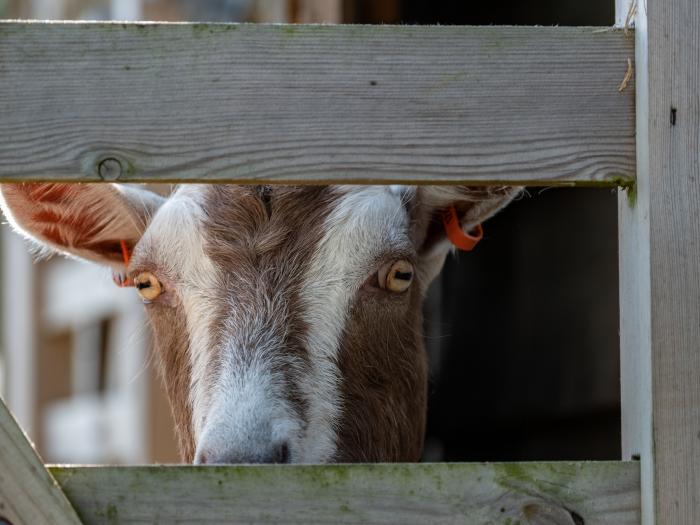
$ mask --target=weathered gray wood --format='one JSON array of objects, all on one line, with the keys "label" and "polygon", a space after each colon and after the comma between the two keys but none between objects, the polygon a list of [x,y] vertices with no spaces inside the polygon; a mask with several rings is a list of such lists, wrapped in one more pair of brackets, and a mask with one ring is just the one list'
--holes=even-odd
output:
[{"label": "weathered gray wood", "polygon": [[[615,27],[624,28],[628,19],[629,12],[634,0],[615,0]],[[633,20],[631,20],[631,21],[633,25]]]},{"label": "weathered gray wood", "polygon": [[409,182],[583,184],[624,184],[634,177],[634,84],[618,93],[634,44],[617,29],[558,27],[315,26],[68,23],[0,23],[0,181],[32,180],[100,181],[99,162],[112,157],[121,161],[121,172],[104,169],[103,179],[166,181]]},{"label": "weathered gray wood", "polygon": [[428,523],[499,524],[529,523],[546,524],[637,524],[639,520],[639,471],[637,462],[563,463],[481,464],[415,464],[371,465],[194,467],[188,466],[134,467],[51,467],[52,471],[86,524],[111,523],[379,523],[424,524]]},{"label": "weathered gray wood", "polygon": [[[634,22],[639,22],[631,39],[637,39],[641,45],[635,48],[636,102],[637,152],[637,179],[634,188],[618,192],[619,280],[620,325],[621,411],[622,457],[627,460],[635,458],[640,460],[641,515],[643,525],[654,525],[654,485],[653,464],[651,378],[651,348],[650,229],[649,218],[650,198],[648,150],[649,132],[648,58],[646,42],[646,19],[640,20],[638,16]],[[616,7],[616,19],[627,17],[627,5],[618,3]]]},{"label": "weathered gray wood", "polygon": [[79,525],[80,521],[68,500],[45,467],[25,435],[17,424],[2,400],[0,398],[0,518],[15,525]]},{"label": "weathered gray wood", "polygon": [[620,232],[621,334],[623,453],[625,457],[641,456],[642,524],[700,524],[700,96],[700,10],[697,0],[639,0],[636,24],[637,124],[637,185],[631,195],[621,195],[619,201]]}]

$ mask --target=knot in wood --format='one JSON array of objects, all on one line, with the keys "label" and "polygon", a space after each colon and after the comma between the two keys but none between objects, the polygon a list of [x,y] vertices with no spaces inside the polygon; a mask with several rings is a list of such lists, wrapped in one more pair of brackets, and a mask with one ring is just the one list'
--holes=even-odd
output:
[{"label": "knot in wood", "polygon": [[118,159],[110,157],[103,160],[99,163],[98,168],[98,173],[101,179],[107,181],[114,181],[118,180],[121,176],[122,172],[122,167],[121,163]]}]

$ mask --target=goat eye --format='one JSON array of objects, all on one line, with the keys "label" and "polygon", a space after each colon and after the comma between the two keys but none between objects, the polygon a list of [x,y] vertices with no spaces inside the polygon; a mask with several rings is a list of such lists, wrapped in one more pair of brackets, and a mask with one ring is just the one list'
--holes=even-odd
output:
[{"label": "goat eye", "polygon": [[134,285],[138,293],[143,300],[147,302],[151,302],[161,295],[162,291],[162,285],[152,273],[148,272],[141,272],[134,280]]},{"label": "goat eye", "polygon": [[379,276],[379,284],[381,288],[397,293],[405,292],[410,286],[412,282],[414,273],[413,267],[411,263],[405,260],[399,260],[381,270]]}]

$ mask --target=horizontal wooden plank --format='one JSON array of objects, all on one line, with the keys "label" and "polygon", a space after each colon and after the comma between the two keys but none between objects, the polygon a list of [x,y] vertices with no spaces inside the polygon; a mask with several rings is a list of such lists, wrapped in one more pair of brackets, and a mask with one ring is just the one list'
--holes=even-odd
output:
[{"label": "horizontal wooden plank", "polygon": [[0,181],[35,180],[89,181],[106,180],[169,182],[202,181],[323,183],[449,183],[626,184],[633,180],[635,161],[633,80],[622,92],[617,91],[634,54],[633,39],[614,29],[559,27],[380,26],[70,23],[0,22]]},{"label": "horizontal wooden plank", "polygon": [[302,466],[280,465],[250,466],[50,467],[52,472],[86,524],[117,523],[326,523],[363,524],[370,523],[435,524],[439,523],[494,524],[637,524],[639,520],[639,462],[558,462],[554,463],[468,464],[407,464]]}]

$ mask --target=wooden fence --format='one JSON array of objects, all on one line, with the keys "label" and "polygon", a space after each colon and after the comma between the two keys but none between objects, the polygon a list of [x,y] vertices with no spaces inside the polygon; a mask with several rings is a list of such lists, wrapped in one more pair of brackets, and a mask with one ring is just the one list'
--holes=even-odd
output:
[{"label": "wooden fence", "polygon": [[592,184],[623,187],[619,199],[623,460],[618,462],[404,465],[212,467],[44,467],[5,408],[0,403],[0,515],[13,523],[234,522],[447,523],[700,524],[700,97],[700,10],[696,0],[652,0],[618,3],[618,20],[636,9],[636,30],[630,34],[606,28],[287,26],[157,24],[1,23],[0,33],[0,180],[358,183]]},{"label": "wooden fence", "polygon": [[634,177],[634,82],[618,92],[634,52],[633,39],[619,30],[602,28],[367,26],[217,24],[15,23],[0,25],[0,53],[3,58],[2,84],[3,125],[0,129],[0,180],[34,180],[154,182],[233,181],[237,182],[354,183],[445,182],[580,184],[630,184]]}]

